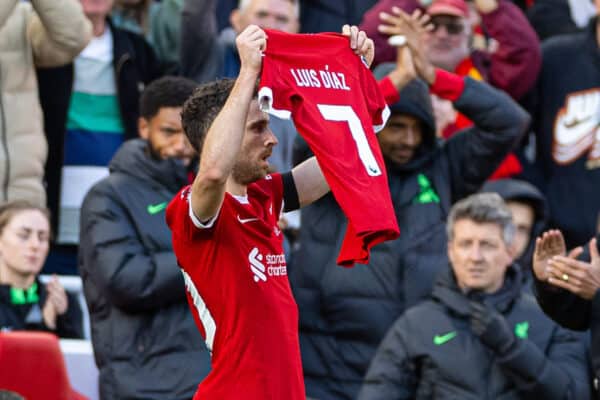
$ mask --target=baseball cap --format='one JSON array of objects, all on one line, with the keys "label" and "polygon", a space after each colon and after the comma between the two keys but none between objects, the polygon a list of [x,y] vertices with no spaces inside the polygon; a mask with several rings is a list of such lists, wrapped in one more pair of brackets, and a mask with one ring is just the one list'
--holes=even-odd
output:
[{"label": "baseball cap", "polygon": [[439,15],[449,15],[466,18],[468,17],[469,11],[467,4],[464,0],[434,0],[432,4],[427,8],[427,12],[430,16]]}]

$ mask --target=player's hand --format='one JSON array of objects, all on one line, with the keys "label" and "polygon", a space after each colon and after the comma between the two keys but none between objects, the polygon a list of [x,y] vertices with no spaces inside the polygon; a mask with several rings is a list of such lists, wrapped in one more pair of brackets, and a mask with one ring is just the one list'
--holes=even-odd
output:
[{"label": "player's hand", "polygon": [[255,25],[249,25],[236,37],[236,44],[240,58],[241,64],[240,73],[243,70],[247,70],[258,75],[260,72],[262,64],[262,53],[266,48],[267,35],[261,28]]},{"label": "player's hand", "polygon": [[369,39],[364,31],[360,31],[358,27],[345,24],[342,28],[342,34],[349,37],[350,41],[350,46],[354,53],[364,58],[369,68],[374,58],[374,54],[375,50],[374,43],[371,39]]}]

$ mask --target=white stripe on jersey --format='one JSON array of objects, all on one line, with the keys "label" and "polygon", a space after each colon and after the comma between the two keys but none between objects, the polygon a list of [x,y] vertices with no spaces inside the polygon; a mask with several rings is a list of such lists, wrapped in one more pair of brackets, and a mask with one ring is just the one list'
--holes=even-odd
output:
[{"label": "white stripe on jersey", "polygon": [[212,353],[213,345],[216,329],[216,324],[211,314],[189,275],[183,270],[181,270],[184,278],[186,288],[190,294],[199,317],[205,331],[206,336],[205,341],[209,351]]}]

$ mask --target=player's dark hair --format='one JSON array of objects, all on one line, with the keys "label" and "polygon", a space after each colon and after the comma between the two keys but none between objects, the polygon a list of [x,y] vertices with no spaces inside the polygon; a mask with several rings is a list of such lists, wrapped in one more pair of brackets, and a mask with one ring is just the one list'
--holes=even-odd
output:
[{"label": "player's dark hair", "polygon": [[181,112],[183,129],[189,141],[196,151],[200,153],[205,136],[209,128],[224,105],[235,83],[235,79],[226,78],[200,85],[194,92],[192,96],[186,101]]},{"label": "player's dark hair", "polygon": [[144,90],[140,99],[140,116],[148,120],[159,114],[161,108],[168,107],[176,108],[182,107],[185,101],[191,96],[198,85],[197,83],[187,78],[171,76],[166,76],[159,79],[152,81]]}]

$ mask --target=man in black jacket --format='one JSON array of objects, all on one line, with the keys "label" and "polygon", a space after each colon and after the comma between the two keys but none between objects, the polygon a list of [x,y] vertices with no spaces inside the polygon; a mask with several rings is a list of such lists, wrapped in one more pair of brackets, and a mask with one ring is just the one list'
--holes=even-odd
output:
[{"label": "man in black jacket", "polygon": [[393,325],[377,352],[367,374],[364,385],[359,396],[359,400],[438,399],[589,399],[589,383],[585,352],[582,341],[547,318],[537,305],[533,297],[521,291],[520,269],[512,264],[511,246],[514,235],[511,213],[498,194],[492,193],[480,193],[457,202],[451,210],[447,222],[449,269],[441,272],[430,300],[410,309]]},{"label": "man in black jacket", "polygon": [[[403,311],[429,295],[437,272],[446,264],[445,219],[452,203],[476,191],[494,171],[523,133],[530,118],[509,96],[483,83],[434,68],[423,59],[419,64],[430,66],[417,71],[425,82],[413,79],[416,72],[410,53],[400,54],[399,63],[380,66],[376,73],[378,77],[387,76],[400,90],[400,100],[390,105],[391,115],[386,126],[378,135],[388,174],[390,191],[401,233],[399,239],[373,247],[369,266],[357,265],[351,269],[336,267],[336,259],[346,227],[346,218],[331,194],[303,209],[298,249],[292,255],[288,271],[300,313],[300,339],[307,394],[318,399],[353,399],[357,394],[370,361],[387,330]],[[429,91],[451,100],[456,108],[474,122],[474,126],[442,143],[435,137],[435,126]],[[304,151],[298,146],[298,153]]]},{"label": "man in black jacket", "polygon": [[170,232],[164,220],[164,211],[170,199],[188,182],[193,170],[195,152],[185,137],[181,124],[180,112],[182,105],[195,88],[195,83],[183,78],[165,77],[154,82],[147,87],[141,99],[139,130],[142,139],[129,140],[119,150],[110,163],[110,175],[95,185],[87,194],[82,207],[79,264],[91,319],[94,351],[100,374],[99,390],[103,399],[191,399],[199,383],[208,372],[210,363],[209,356],[188,309],[184,281],[173,252]]}]

